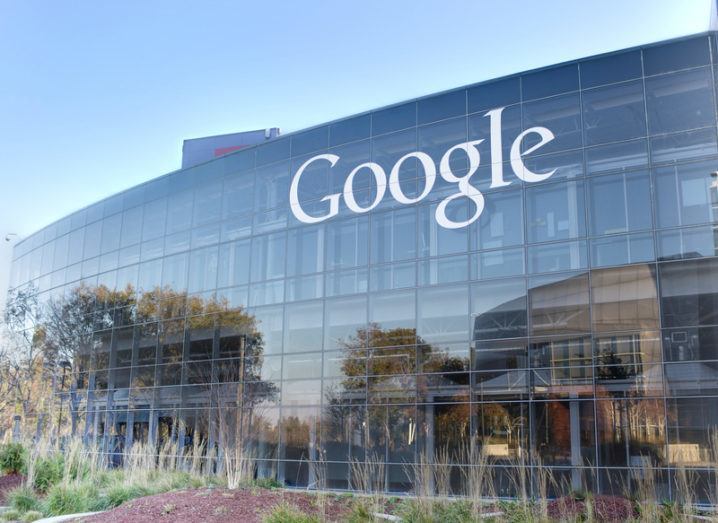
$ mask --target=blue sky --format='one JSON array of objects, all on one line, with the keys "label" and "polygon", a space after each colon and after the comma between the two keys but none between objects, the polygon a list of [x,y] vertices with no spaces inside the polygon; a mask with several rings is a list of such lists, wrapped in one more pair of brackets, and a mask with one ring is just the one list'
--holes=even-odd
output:
[{"label": "blue sky", "polygon": [[10,232],[25,236],[64,215],[104,197],[179,167],[182,139],[273,126],[288,132],[398,101],[536,67],[644,43],[706,31],[713,0],[498,0],[464,1],[392,0],[271,2],[131,0],[115,1],[0,0],[0,293],[4,294],[8,245],[2,238]]}]

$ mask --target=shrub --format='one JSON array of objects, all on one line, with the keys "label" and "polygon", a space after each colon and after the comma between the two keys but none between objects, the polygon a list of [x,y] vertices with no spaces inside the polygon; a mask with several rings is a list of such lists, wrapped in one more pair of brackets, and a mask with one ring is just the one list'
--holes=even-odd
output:
[{"label": "shrub", "polygon": [[64,460],[61,454],[57,454],[52,456],[38,458],[35,463],[33,478],[33,484],[34,488],[41,492],[46,492],[52,486],[60,482],[63,478],[64,466]]},{"label": "shrub", "polygon": [[27,512],[19,519],[24,523],[30,523],[42,518],[43,518],[43,514],[38,511],[32,510]]},{"label": "shrub", "polygon": [[19,443],[9,443],[4,445],[0,445],[0,469],[6,474],[20,473],[25,470],[26,458],[26,449]]},{"label": "shrub", "polygon": [[590,503],[593,512],[593,516],[596,520],[604,522],[616,522],[629,520],[634,517],[634,513],[632,503],[628,500],[619,496],[597,495],[584,500],[576,499],[571,496],[559,498],[548,503],[547,510],[549,517],[556,520],[579,520],[587,517],[587,503]]},{"label": "shrub", "polygon": [[352,504],[351,511],[346,518],[347,523],[373,523],[374,519],[371,508],[368,503],[362,500],[358,500]]},{"label": "shrub", "polygon": [[36,510],[39,506],[39,500],[33,489],[27,486],[21,486],[9,491],[6,495],[6,500],[9,506],[21,513],[32,510]]},{"label": "shrub", "polygon": [[97,488],[92,484],[88,482],[84,483],[68,485],[57,484],[49,488],[45,501],[46,509],[49,514],[54,516],[92,511],[97,510],[104,504]]},{"label": "shrub", "polygon": [[0,515],[1,518],[6,521],[14,521],[19,520],[21,513],[16,510],[12,509],[4,512]]},{"label": "shrub", "polygon": [[116,507],[132,499],[149,495],[153,493],[149,487],[138,485],[117,484],[110,487],[106,492],[107,503],[109,507]]},{"label": "shrub", "polygon": [[281,488],[283,485],[273,478],[259,478],[254,481],[254,484],[256,487],[268,489],[274,489]]},{"label": "shrub", "polygon": [[295,507],[285,502],[283,502],[275,507],[271,512],[263,517],[263,523],[319,523],[320,521],[319,517],[315,515],[305,514]]}]

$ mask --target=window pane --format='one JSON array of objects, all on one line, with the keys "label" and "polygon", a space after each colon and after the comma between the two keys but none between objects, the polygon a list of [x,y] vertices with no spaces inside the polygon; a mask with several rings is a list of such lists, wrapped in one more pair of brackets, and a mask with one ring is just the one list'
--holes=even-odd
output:
[{"label": "window pane", "polygon": [[325,308],[325,350],[342,349],[348,346],[358,347],[366,347],[366,338],[361,339],[360,334],[362,330],[366,331],[367,323],[367,303],[365,295],[360,297],[339,298],[327,300]]},{"label": "window pane", "polygon": [[592,312],[594,330],[605,332],[609,331],[653,329],[659,327],[657,294],[655,270],[652,265],[638,265],[630,267],[620,267],[593,271],[591,277],[592,301],[593,305]]},{"label": "window pane", "polygon": [[646,90],[648,117],[648,122],[650,134],[654,134],[698,128],[715,124],[715,111],[713,95],[713,82],[710,67],[696,70],[659,76],[646,79]]},{"label": "window pane", "polygon": [[248,283],[249,279],[250,251],[250,240],[235,242],[221,245],[219,253],[218,278],[218,287],[222,287],[240,285]]},{"label": "window pane", "polygon": [[283,233],[269,235],[252,238],[252,251],[251,255],[252,261],[252,281],[258,281],[275,278],[283,277],[285,273],[284,269],[285,263],[285,249],[286,233]]},{"label": "window pane", "polygon": [[471,255],[471,279],[484,279],[525,274],[524,253],[524,248],[516,248],[512,249],[489,251]]},{"label": "window pane", "polygon": [[581,85],[584,89],[604,84],[613,83],[640,77],[642,73],[641,52],[637,50],[589,60],[580,63],[581,81]]},{"label": "window pane", "polygon": [[416,102],[409,103],[375,112],[372,115],[372,133],[374,136],[415,126],[417,117],[416,112]]},{"label": "window pane", "polygon": [[718,180],[714,174],[716,166],[711,162],[686,164],[673,167],[662,167],[654,170],[656,196],[655,209],[658,227],[664,227],[697,224],[711,222],[718,220],[718,191],[716,187]]},{"label": "window pane", "polygon": [[418,103],[418,121],[419,125],[452,117],[462,115],[466,113],[466,90],[459,90],[419,100]]},{"label": "window pane", "polygon": [[651,75],[708,64],[710,63],[710,55],[708,42],[708,38],[704,36],[696,38],[647,48],[643,50],[645,74]]},{"label": "window pane", "polygon": [[597,267],[628,264],[633,263],[653,261],[655,257],[653,233],[645,233],[643,234],[620,235],[601,238],[596,238],[591,241],[591,262],[592,266]]},{"label": "window pane", "polygon": [[685,229],[658,231],[658,247],[661,260],[718,256],[718,227],[712,226]]},{"label": "window pane", "polygon": [[639,137],[646,135],[646,128],[642,81],[616,85],[591,90],[583,92],[583,122],[585,133],[586,144],[591,145]]},{"label": "window pane", "polygon": [[661,299],[663,323],[665,327],[718,324],[718,259],[713,259],[692,260],[659,264]]},{"label": "window pane", "polygon": [[646,171],[626,174],[616,174],[592,178],[589,182],[589,210],[591,234],[598,235],[632,231],[651,228],[652,224],[651,213],[650,177]]},{"label": "window pane", "polygon": [[[554,140],[539,149],[541,155],[547,153],[573,148],[580,147],[582,143],[580,104],[578,94],[571,94],[523,104],[523,123],[524,129],[536,126],[546,127],[552,131],[555,136]],[[525,150],[536,144],[540,139],[536,133],[531,133],[523,143]]]},{"label": "window pane", "polygon": [[379,263],[416,258],[416,231],[417,227],[416,216],[416,210],[411,207],[391,212],[373,215],[371,219],[372,263]]},{"label": "window pane", "polygon": [[528,220],[528,238],[530,242],[545,241],[574,238],[585,235],[584,189],[582,182],[569,182],[532,187],[526,191]]},{"label": "window pane", "polygon": [[555,243],[532,246],[528,248],[528,259],[529,273],[539,273],[583,269],[588,267],[588,263],[587,246],[585,241],[574,241],[570,242]]},{"label": "window pane", "polygon": [[468,89],[468,112],[471,113],[505,106],[520,102],[520,77],[514,77],[497,81],[481,84]]},{"label": "window pane", "polygon": [[586,151],[586,158],[588,174],[615,171],[619,171],[628,170],[635,167],[647,166],[648,160],[647,144],[645,139],[587,148]]},{"label": "window pane", "polygon": [[556,67],[528,74],[522,76],[522,95],[524,100],[529,100],[535,98],[541,98],[564,92],[578,90],[579,86],[578,77],[578,66],[574,64],[564,66]]},{"label": "window pane", "polygon": [[316,351],[322,349],[323,304],[320,300],[319,302],[307,302],[296,304],[286,306],[284,330],[284,353],[293,352]]},{"label": "window pane", "polygon": [[583,332],[590,332],[588,275],[585,273],[575,274],[536,277],[529,279],[529,298],[532,335],[553,335],[562,333]]},{"label": "window pane", "polygon": [[469,340],[469,326],[468,315],[469,305],[468,288],[464,286],[453,287],[422,289],[418,290],[418,335],[423,342],[433,343],[445,341],[464,340]]},{"label": "window pane", "polygon": [[485,207],[479,219],[470,226],[472,230],[471,239],[471,250],[498,248],[521,244],[523,240],[523,230],[524,226],[523,213],[523,195],[521,191],[502,191],[488,194],[485,199]]},{"label": "window pane", "polygon": [[290,276],[320,272],[323,270],[324,254],[324,226],[305,228],[291,230],[288,234],[287,257],[287,274]]},{"label": "window pane", "polygon": [[523,278],[471,284],[471,317],[473,324],[473,340],[518,337],[525,336],[527,331],[527,305],[526,284]]},{"label": "window pane", "polygon": [[371,115],[364,115],[334,123],[329,128],[330,146],[334,146],[349,142],[355,141],[369,137],[370,133],[371,119]]},{"label": "window pane", "polygon": [[367,264],[368,238],[368,217],[361,217],[355,219],[329,223],[327,227],[327,269],[345,268]]},{"label": "window pane", "polygon": [[713,155],[718,152],[718,144],[716,140],[716,128],[707,128],[698,130],[673,134],[657,136],[651,138],[651,154],[653,163],[663,163],[676,162],[683,159],[698,158],[705,156]]}]

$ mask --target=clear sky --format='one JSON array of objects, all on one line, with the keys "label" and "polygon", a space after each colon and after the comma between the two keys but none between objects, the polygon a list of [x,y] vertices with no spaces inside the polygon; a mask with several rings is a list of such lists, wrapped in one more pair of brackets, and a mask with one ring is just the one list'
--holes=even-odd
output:
[{"label": "clear sky", "polygon": [[0,0],[0,295],[5,293],[9,248],[4,235],[17,232],[21,238],[71,212],[111,194],[173,170],[180,165],[182,139],[274,126],[288,132],[409,98],[562,61],[707,30],[713,0],[486,0],[239,1],[129,0],[116,1]]}]

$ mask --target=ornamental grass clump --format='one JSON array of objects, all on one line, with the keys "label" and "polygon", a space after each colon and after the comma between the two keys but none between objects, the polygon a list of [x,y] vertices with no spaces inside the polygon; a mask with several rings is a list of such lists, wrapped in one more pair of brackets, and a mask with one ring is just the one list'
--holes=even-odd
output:
[{"label": "ornamental grass clump", "polygon": [[32,510],[37,510],[40,506],[40,501],[38,496],[32,488],[27,486],[20,486],[11,490],[6,493],[6,503],[14,509],[22,513]]},{"label": "ornamental grass clump", "polygon": [[27,453],[24,447],[21,443],[9,443],[0,445],[0,470],[6,474],[16,474],[24,472],[26,465]]}]

